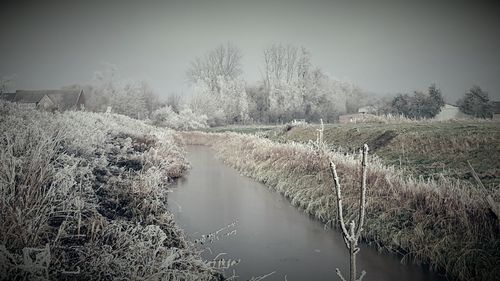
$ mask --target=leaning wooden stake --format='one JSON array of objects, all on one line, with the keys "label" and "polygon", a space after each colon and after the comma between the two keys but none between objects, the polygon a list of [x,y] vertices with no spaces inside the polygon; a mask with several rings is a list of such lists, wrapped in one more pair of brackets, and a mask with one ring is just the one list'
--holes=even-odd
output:
[{"label": "leaning wooden stake", "polygon": [[320,118],[321,125],[320,129],[315,130],[317,131],[316,147],[318,151],[320,151],[325,150],[326,146],[326,145],[323,140],[324,126],[323,120],[321,119]]},{"label": "leaning wooden stake", "polygon": [[[330,168],[334,183],[334,192],[336,193],[338,212],[338,218],[345,244],[350,254],[350,281],[361,281],[367,272],[362,271],[358,279],[356,278],[357,274],[356,267],[356,256],[359,251],[358,244],[364,222],[366,202],[366,188],[367,166],[368,145],[366,143],[363,147],[362,166],[362,176],[360,192],[361,192],[357,224],[353,219],[349,224],[349,229],[347,229],[343,216],[343,212],[341,190],[335,164],[330,160]],[[342,281],[347,281],[342,275],[338,267],[336,270],[337,274]]]}]

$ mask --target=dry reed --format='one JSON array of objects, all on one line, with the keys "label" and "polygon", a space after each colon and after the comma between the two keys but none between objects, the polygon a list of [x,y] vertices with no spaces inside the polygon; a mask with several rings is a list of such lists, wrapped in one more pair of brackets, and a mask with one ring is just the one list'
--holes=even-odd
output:
[{"label": "dry reed", "polygon": [[106,280],[117,279],[140,280],[217,280],[221,275],[206,264],[176,225],[166,206],[169,179],[183,175],[188,167],[184,154],[171,131],[161,130],[124,116],[77,112],[55,114],[20,108],[13,104],[0,102],[0,280]]}]

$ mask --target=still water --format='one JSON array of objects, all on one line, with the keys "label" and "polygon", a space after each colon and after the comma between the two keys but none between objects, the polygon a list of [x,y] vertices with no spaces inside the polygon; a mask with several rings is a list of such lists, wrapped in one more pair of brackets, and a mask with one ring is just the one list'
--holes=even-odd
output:
[{"label": "still water", "polygon": [[[349,258],[340,233],[334,230],[326,230],[322,224],[292,206],[286,198],[252,179],[242,176],[235,170],[227,166],[221,161],[215,158],[214,152],[207,146],[189,146],[187,155],[192,167],[188,175],[177,182],[169,196],[169,208],[174,213],[177,223],[183,228],[190,239],[198,242],[200,249],[205,249],[202,255],[205,260],[224,259],[225,263],[220,266],[233,265],[225,271],[225,276],[231,276],[235,272],[240,281],[273,273],[264,280],[316,280],[338,280],[334,268],[339,267],[344,276],[348,280]],[[397,257],[380,254],[373,248],[362,246],[358,257],[358,269],[363,269],[368,273],[363,280],[412,280],[445,280],[443,278],[418,266],[401,264]],[[203,238],[210,233],[211,237]]]}]

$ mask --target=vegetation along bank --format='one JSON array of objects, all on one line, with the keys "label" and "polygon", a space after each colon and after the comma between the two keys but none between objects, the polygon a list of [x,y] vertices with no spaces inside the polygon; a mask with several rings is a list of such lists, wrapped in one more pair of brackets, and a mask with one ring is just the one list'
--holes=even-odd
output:
[{"label": "vegetation along bank", "polygon": [[[416,261],[428,264],[435,269],[445,271],[448,276],[460,280],[496,280],[500,275],[500,250],[499,221],[498,215],[487,202],[487,198],[496,202],[500,201],[500,190],[482,188],[470,182],[442,177],[426,180],[408,175],[401,170],[384,164],[380,158],[371,157],[368,166],[368,179],[366,225],[362,235],[364,240],[377,246],[379,250],[400,253],[405,261]],[[280,143],[261,137],[227,132],[221,133],[185,132],[181,134],[187,144],[211,145],[224,161],[242,173],[263,183],[287,197],[292,204],[325,223],[336,226],[336,200],[332,188],[332,181],[328,165],[330,158],[336,164],[343,189],[346,211],[345,217],[348,221],[354,216],[357,209],[360,165],[360,155],[317,149],[314,144]]]},{"label": "vegetation along bank", "polygon": [[[384,164],[402,169],[416,177],[431,178],[437,179],[443,176],[476,183],[469,163],[473,167],[484,186],[489,189],[500,188],[500,122],[472,120],[448,121],[444,122],[427,120],[419,121],[396,117],[392,120],[385,118],[380,118],[379,122],[340,124],[328,124],[324,125],[323,139],[329,148],[337,151],[350,152],[355,151],[365,143],[370,146],[371,154],[379,157]],[[259,135],[281,143],[290,142],[298,142],[306,144],[312,140],[316,140],[320,125],[302,124],[303,125],[269,126],[240,126],[211,128],[206,130],[213,132],[231,131]]]},{"label": "vegetation along bank", "polygon": [[182,176],[188,167],[183,151],[174,137],[173,131],[156,128],[122,115],[70,111],[60,114],[56,114],[21,108],[11,103],[1,103],[0,108],[0,275],[1,280],[137,280],[149,279],[158,280],[217,280],[221,275],[204,263],[176,225],[166,206],[169,180]]}]

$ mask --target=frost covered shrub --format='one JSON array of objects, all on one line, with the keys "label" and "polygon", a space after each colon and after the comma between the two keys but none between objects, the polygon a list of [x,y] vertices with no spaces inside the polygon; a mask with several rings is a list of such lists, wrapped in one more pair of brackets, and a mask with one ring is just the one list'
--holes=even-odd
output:
[{"label": "frost covered shrub", "polygon": [[168,180],[182,175],[188,167],[183,152],[171,131],[147,125],[140,121],[119,115],[82,112],[68,112],[57,114],[19,108],[14,104],[0,103],[0,245],[0,280],[45,279],[97,280],[124,279],[212,280],[219,277],[213,269],[206,266],[184,238],[167,209]]},{"label": "frost covered shrub", "polygon": [[172,106],[165,106],[154,111],[151,115],[151,120],[152,124],[157,126],[164,127],[178,127],[180,122],[179,117],[179,115],[170,107]]},{"label": "frost covered shrub", "polygon": [[208,126],[207,122],[208,118],[206,115],[196,115],[192,110],[188,108],[183,108],[179,113],[179,117],[180,119],[183,123],[179,127],[178,129],[184,130],[197,129],[209,127]]},{"label": "frost covered shrub", "polygon": [[216,80],[213,89],[206,81],[198,80],[194,86],[193,90],[193,94],[188,103],[190,109],[197,115],[206,116],[208,125],[212,126],[216,126],[228,124],[243,123],[249,121],[249,104],[244,81],[237,78],[230,78],[218,76]]},{"label": "frost covered shrub", "polygon": [[182,109],[179,113],[174,112],[174,111],[170,106],[166,106],[161,108],[154,111],[151,115],[151,123],[156,126],[169,128],[177,130],[184,130],[199,129],[208,127],[207,123],[207,119],[206,115],[197,115],[192,112],[189,108]]},{"label": "frost covered shrub", "polygon": [[207,83],[202,81],[198,81],[194,86],[193,90],[193,94],[189,101],[189,107],[195,114],[207,116],[207,124],[210,126],[215,126],[224,125],[226,122],[226,116],[223,107],[221,106],[222,102],[219,96],[215,95]]}]

